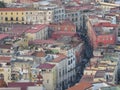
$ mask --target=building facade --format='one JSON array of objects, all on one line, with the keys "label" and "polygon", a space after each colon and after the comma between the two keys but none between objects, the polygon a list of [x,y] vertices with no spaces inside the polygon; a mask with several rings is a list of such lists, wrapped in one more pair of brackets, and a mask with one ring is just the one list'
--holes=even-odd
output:
[{"label": "building facade", "polygon": [[0,23],[18,23],[25,24],[25,18],[26,12],[25,14],[26,9],[24,8],[0,8]]}]

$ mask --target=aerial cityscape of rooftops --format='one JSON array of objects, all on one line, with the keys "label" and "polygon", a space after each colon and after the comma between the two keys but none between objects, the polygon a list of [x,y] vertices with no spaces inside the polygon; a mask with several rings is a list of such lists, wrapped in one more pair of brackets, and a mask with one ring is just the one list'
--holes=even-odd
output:
[{"label": "aerial cityscape of rooftops", "polygon": [[0,0],[0,90],[120,90],[120,0]]}]

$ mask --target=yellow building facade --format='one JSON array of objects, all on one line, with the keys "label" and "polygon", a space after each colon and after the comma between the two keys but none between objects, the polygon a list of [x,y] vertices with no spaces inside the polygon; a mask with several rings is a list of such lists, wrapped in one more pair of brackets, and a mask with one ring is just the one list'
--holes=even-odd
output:
[{"label": "yellow building facade", "polygon": [[48,24],[52,22],[53,22],[53,11],[51,10],[37,10],[25,8],[0,8],[0,23],[14,23],[29,24]]},{"label": "yellow building facade", "polygon": [[25,24],[25,20],[26,10],[25,8],[0,8],[0,23],[20,23]]},{"label": "yellow building facade", "polygon": [[2,75],[4,79],[5,82],[6,80],[7,84],[9,82],[11,82],[11,68],[7,66],[3,67],[0,67],[0,79]]},{"label": "yellow building facade", "polygon": [[109,11],[111,8],[115,8],[120,6],[120,5],[111,3],[99,2],[100,6],[103,10]]}]

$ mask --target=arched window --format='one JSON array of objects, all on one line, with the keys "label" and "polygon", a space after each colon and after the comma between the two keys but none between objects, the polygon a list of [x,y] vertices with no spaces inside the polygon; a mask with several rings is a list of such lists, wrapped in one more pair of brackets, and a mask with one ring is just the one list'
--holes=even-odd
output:
[{"label": "arched window", "polygon": [[0,74],[0,79],[4,79],[4,75],[2,74]]},{"label": "arched window", "polygon": [[16,17],[16,21],[18,21],[18,17]]},{"label": "arched window", "polygon": [[13,17],[11,17],[11,21],[13,21]]},{"label": "arched window", "polygon": [[99,41],[98,46],[103,46],[103,44],[104,43],[100,42]]},{"label": "arched window", "polygon": [[5,17],[5,21],[8,21],[8,17]]}]

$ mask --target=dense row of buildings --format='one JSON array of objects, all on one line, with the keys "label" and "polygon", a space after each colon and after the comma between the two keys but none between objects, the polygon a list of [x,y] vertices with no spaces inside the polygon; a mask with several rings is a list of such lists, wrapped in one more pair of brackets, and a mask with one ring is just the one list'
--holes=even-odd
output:
[{"label": "dense row of buildings", "polygon": [[[120,88],[115,86],[118,80],[117,75],[117,66],[119,58],[118,55],[119,53],[114,52],[108,53],[107,48],[112,46],[117,47],[114,45],[119,44],[120,39],[119,34],[119,25],[120,21],[119,4],[115,4],[112,0],[111,3],[102,2],[99,0],[82,0],[84,1],[76,0],[5,0],[6,8],[0,8],[0,87],[4,87],[3,90],[34,90],[32,89],[39,90],[96,90],[100,89],[101,90],[106,90],[103,88]],[[83,68],[84,64],[83,63],[84,59],[85,45],[84,47],[85,42],[81,40],[79,32],[84,25],[82,24],[86,24],[87,28],[87,34],[93,47],[94,51],[94,55],[91,59],[89,63],[85,65],[85,68]],[[86,18],[86,23],[83,22],[83,16],[87,17]]]}]

